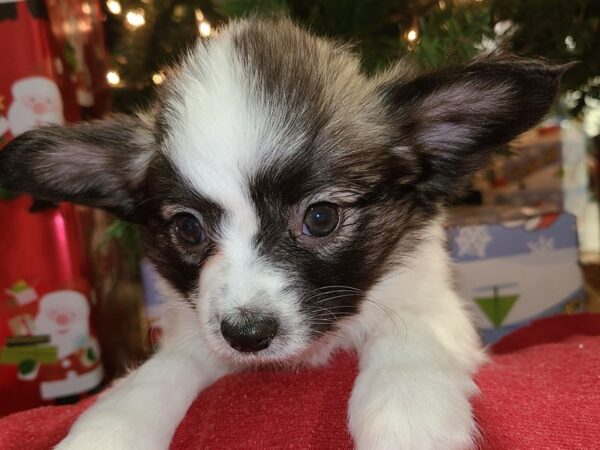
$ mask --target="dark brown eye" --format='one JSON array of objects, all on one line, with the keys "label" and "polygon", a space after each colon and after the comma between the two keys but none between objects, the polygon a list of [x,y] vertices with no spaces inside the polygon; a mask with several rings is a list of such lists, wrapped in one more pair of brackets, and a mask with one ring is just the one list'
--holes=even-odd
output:
[{"label": "dark brown eye", "polygon": [[181,240],[190,245],[197,245],[204,241],[205,235],[203,228],[197,218],[190,214],[181,214],[176,218],[175,223],[176,231],[177,235]]},{"label": "dark brown eye", "polygon": [[335,231],[339,222],[339,206],[329,203],[317,203],[309,207],[305,213],[303,225],[303,234],[315,237],[324,237],[329,235]]}]

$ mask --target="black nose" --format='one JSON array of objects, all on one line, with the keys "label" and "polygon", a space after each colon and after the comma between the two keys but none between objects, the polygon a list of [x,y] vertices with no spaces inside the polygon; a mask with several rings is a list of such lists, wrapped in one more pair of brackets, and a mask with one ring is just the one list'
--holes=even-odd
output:
[{"label": "black nose", "polygon": [[277,333],[278,325],[277,321],[271,316],[263,316],[253,314],[240,317],[229,318],[222,321],[220,329],[223,336],[232,347],[237,350],[243,352],[256,352],[267,348]]}]

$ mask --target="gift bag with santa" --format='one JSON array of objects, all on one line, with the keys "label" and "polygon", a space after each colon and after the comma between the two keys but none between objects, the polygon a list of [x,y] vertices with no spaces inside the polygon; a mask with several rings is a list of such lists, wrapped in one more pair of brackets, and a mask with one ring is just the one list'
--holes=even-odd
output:
[{"label": "gift bag with santa", "polygon": [[91,326],[91,314],[94,296],[91,288],[86,251],[80,216],[72,205],[64,204],[32,212],[33,199],[25,195],[0,201],[0,221],[2,228],[0,241],[0,345],[0,415],[48,403],[62,403],[74,401],[93,390],[101,384],[103,376],[99,346]]},{"label": "gift bag with santa", "polygon": [[[95,389],[101,384],[103,377],[99,346],[91,325],[94,295],[91,287],[86,237],[82,223],[86,218],[86,212],[69,204],[52,205],[0,189],[0,415],[48,403],[61,403],[73,401]],[[35,127],[76,121],[87,115],[96,102],[90,74],[87,45],[94,40],[91,26],[92,16],[99,11],[97,7],[59,9],[56,2],[36,0],[6,2],[0,0],[0,47],[5,63],[0,71],[0,150],[10,139]],[[70,68],[63,50],[67,41],[75,44],[76,64]],[[51,29],[70,29],[58,25],[56,21],[63,21],[82,26],[77,30],[59,35]],[[89,16],[72,19],[71,11]],[[45,4],[55,9],[49,16]],[[85,71],[86,77],[78,76]]]}]

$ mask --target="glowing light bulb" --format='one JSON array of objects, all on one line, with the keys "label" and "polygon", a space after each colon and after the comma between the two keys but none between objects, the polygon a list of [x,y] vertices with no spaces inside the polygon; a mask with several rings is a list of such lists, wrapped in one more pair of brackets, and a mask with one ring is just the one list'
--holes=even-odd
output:
[{"label": "glowing light bulb", "polygon": [[106,79],[108,83],[112,86],[117,86],[120,82],[120,78],[119,74],[115,71],[111,70],[106,73]]},{"label": "glowing light bulb", "polygon": [[205,21],[201,21],[198,26],[199,32],[202,37],[206,37],[210,36],[212,29],[212,28],[209,22]]},{"label": "glowing light bulb", "polygon": [[407,35],[407,39],[409,42],[413,42],[417,39],[418,35],[417,31],[413,29],[412,29],[408,31]]},{"label": "glowing light bulb", "polygon": [[134,28],[139,28],[145,24],[145,15],[143,9],[138,9],[130,11],[126,14],[126,19],[129,25]]},{"label": "glowing light bulb", "polygon": [[564,41],[567,49],[568,50],[572,51],[573,50],[576,48],[576,43],[571,35],[567,35]]},{"label": "glowing light bulb", "polygon": [[154,74],[153,73],[152,80],[154,83],[154,84],[158,85],[162,84],[165,80],[165,75],[162,73],[159,72]]},{"label": "glowing light bulb", "polygon": [[120,2],[116,0],[109,0],[105,3],[109,11],[110,12],[115,15],[121,14],[122,10],[122,8]]}]

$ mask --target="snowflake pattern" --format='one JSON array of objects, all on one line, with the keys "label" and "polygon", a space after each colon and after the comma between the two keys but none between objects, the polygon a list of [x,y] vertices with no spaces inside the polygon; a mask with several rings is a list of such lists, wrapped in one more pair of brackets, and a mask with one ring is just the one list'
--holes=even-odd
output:
[{"label": "snowflake pattern", "polygon": [[533,254],[546,254],[550,253],[555,250],[555,245],[554,238],[541,236],[535,241],[529,242],[527,245],[532,255]]},{"label": "snowflake pattern", "polygon": [[476,256],[480,258],[485,258],[488,245],[492,240],[492,238],[488,231],[486,226],[471,226],[469,227],[464,227],[460,228],[458,235],[455,239],[455,242],[458,247],[459,252],[459,256]]}]

